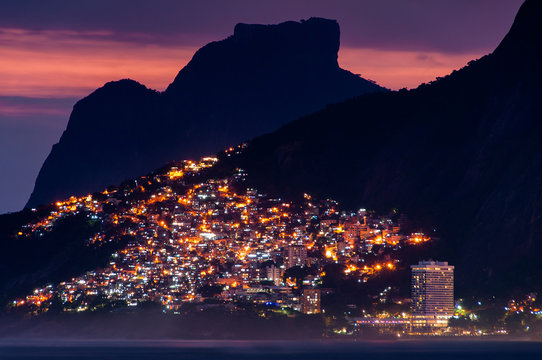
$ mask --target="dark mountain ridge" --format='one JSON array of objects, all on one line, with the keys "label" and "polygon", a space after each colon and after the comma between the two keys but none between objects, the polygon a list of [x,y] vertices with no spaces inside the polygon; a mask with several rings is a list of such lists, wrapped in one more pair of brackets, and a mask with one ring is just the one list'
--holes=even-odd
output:
[{"label": "dark mountain ridge", "polygon": [[142,175],[172,160],[194,158],[211,153],[273,130],[303,115],[317,110],[330,103],[339,102],[364,93],[385,90],[375,84],[340,68],[337,62],[340,31],[336,21],[316,18],[300,22],[288,22],[277,25],[257,25],[237,24],[233,35],[224,40],[210,43],[199,50],[162,94],[131,80],[123,80],[106,84],[75,105],[66,130],[47,158],[41,169],[27,207],[33,207],[68,197],[100,190],[109,185]]},{"label": "dark mountain ridge", "polygon": [[304,192],[330,196],[351,207],[365,207],[385,211],[396,207],[427,226],[433,226],[443,239],[432,254],[457,265],[458,285],[462,288],[486,293],[511,291],[515,288],[542,290],[538,280],[542,272],[542,196],[542,69],[539,64],[542,53],[542,2],[526,1],[521,8],[509,33],[494,52],[443,78],[413,90],[365,95],[302,118],[273,133],[254,140],[233,165],[245,168],[252,183],[268,191],[284,194],[297,194]]}]

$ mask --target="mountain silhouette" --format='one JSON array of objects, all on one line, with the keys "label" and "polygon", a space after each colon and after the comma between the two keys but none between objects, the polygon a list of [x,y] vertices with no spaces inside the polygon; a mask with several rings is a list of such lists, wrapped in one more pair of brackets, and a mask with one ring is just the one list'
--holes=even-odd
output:
[{"label": "mountain silhouette", "polygon": [[41,168],[32,194],[26,206],[33,207],[68,197],[100,190],[109,185],[142,175],[172,160],[194,158],[211,153],[271,131],[305,114],[313,112],[326,106],[365,93],[385,90],[377,85],[340,68],[337,62],[340,31],[337,21],[317,18],[299,22],[287,22],[276,25],[258,25],[236,24],[233,35],[224,40],[210,43],[197,51],[190,62],[181,70],[164,93],[156,92],[132,80],[124,80],[108,83],[77,103],[74,107],[66,129]]},{"label": "mountain silhouette", "polygon": [[234,160],[232,165],[246,168],[251,183],[270,192],[293,195],[304,192],[333,197],[347,207],[363,207],[384,211],[397,208],[441,238],[431,255],[456,265],[457,284],[461,288],[497,295],[512,292],[516,289],[542,289],[539,281],[542,271],[542,68],[542,2],[529,0],[522,5],[509,32],[494,52],[443,78],[409,91],[368,94],[328,108],[293,122],[271,134],[260,137],[251,142],[242,157]]}]

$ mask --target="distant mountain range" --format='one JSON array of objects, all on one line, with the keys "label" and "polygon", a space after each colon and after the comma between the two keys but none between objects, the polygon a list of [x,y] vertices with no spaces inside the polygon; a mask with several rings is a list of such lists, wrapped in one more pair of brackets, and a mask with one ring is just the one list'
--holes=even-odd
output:
[{"label": "distant mountain range", "polygon": [[251,181],[261,189],[282,194],[295,194],[303,191],[320,195],[329,195],[348,206],[387,210],[397,208],[427,226],[432,226],[443,239],[432,254],[455,264],[459,284],[474,290],[496,295],[499,291],[533,288],[541,289],[542,257],[542,2],[529,0],[522,5],[509,32],[494,52],[443,78],[412,90],[364,95],[299,119],[273,133],[259,138],[250,143],[241,159],[236,159],[233,165],[245,168]]},{"label": "distant mountain range", "polygon": [[109,185],[143,175],[169,161],[203,156],[271,131],[301,116],[318,110],[326,106],[365,93],[385,90],[380,86],[340,68],[337,62],[340,32],[337,21],[316,18],[298,22],[291,21],[276,25],[258,25],[236,24],[233,35],[224,40],[210,43],[199,50],[162,94],[131,80],[124,80],[108,83],[75,105],[68,124],[59,142],[55,144],[40,171],[27,207],[34,207],[68,197],[101,190]]}]

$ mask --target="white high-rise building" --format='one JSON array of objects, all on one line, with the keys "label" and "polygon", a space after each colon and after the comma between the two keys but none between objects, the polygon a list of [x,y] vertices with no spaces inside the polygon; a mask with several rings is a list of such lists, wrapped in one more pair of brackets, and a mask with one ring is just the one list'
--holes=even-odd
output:
[{"label": "white high-rise building", "polygon": [[443,327],[447,327],[449,318],[452,317],[454,310],[454,266],[450,266],[447,262],[427,261],[421,261],[416,265],[411,265],[412,275],[411,291],[412,297],[412,307],[411,322],[413,329]]}]

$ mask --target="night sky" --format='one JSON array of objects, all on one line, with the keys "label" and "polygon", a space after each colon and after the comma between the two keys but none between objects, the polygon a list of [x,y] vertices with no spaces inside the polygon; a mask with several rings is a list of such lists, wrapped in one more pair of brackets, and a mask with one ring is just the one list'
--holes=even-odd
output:
[{"label": "night sky", "polygon": [[197,49],[210,41],[223,39],[232,34],[234,25],[239,22],[265,24],[304,19],[314,16],[337,19],[341,27],[341,49],[338,60],[342,67],[392,89],[411,88],[462,67],[469,61],[492,51],[507,32],[522,0],[304,0],[265,1],[249,0],[209,1],[121,0],[65,1],[57,0],[20,0],[1,3],[0,16],[0,175],[0,213],[20,210],[28,199],[41,164],[66,126],[71,108],[75,102],[106,82],[129,77],[157,90],[164,90]]}]

